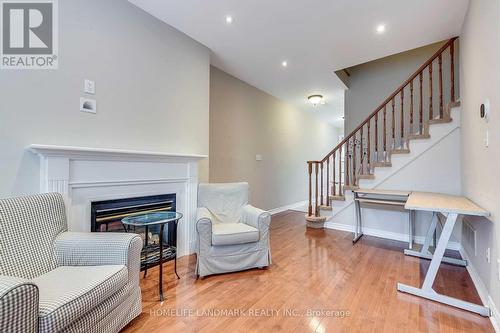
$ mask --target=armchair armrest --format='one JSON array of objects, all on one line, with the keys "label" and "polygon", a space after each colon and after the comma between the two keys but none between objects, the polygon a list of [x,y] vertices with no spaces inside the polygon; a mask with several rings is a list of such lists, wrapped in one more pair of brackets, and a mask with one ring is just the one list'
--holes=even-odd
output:
[{"label": "armchair armrest", "polygon": [[271,221],[271,217],[270,213],[261,209],[254,207],[250,205],[243,206],[242,215],[242,222],[253,227],[262,231],[267,231],[269,227]]},{"label": "armchair armrest", "polygon": [[63,232],[56,238],[54,246],[55,246],[56,259],[59,266],[88,266],[111,265],[123,265],[127,266],[129,273],[129,280],[133,279],[138,281],[140,268],[140,255],[143,243],[139,235],[131,233],[108,233],[68,232]]},{"label": "armchair armrest", "polygon": [[37,286],[27,280],[20,278],[5,276],[0,276],[0,332],[38,332],[39,293]]},{"label": "armchair armrest", "polygon": [[212,215],[208,209],[204,207],[197,208],[196,221],[196,230],[198,234],[197,250],[198,256],[201,252],[207,254],[210,249],[212,242]]}]

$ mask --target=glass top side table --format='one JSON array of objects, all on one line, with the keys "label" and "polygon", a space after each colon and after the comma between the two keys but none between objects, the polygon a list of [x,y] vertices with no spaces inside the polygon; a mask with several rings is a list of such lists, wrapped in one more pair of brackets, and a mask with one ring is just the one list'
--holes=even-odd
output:
[{"label": "glass top side table", "polygon": [[[158,225],[160,226],[159,241],[158,263],[159,267],[159,287],[160,301],[164,301],[162,285],[163,265],[165,257],[164,246],[164,225],[173,223],[176,225],[183,216],[181,213],[175,212],[155,212],[151,213],[127,217],[122,220],[123,225],[138,227],[146,227],[145,248],[145,276],[146,276],[148,264],[148,257],[150,250],[152,247],[148,245],[148,227]],[[174,271],[178,279],[179,277],[176,271],[176,247],[171,244],[167,244],[167,254],[168,260],[174,259]]]}]

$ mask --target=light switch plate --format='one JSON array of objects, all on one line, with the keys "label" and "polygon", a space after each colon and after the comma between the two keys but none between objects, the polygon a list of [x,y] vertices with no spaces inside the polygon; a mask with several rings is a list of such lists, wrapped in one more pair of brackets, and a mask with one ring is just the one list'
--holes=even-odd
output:
[{"label": "light switch plate", "polygon": [[262,161],[263,159],[262,155],[260,154],[256,154],[256,158],[255,156],[256,161]]},{"label": "light switch plate", "polygon": [[84,85],[84,92],[90,94],[95,94],[95,81],[90,80],[86,79],[85,78]]}]

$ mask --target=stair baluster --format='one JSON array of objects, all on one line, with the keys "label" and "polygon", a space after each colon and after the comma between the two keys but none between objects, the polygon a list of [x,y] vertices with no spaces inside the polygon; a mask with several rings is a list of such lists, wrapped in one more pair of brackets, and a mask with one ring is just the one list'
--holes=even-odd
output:
[{"label": "stair baluster", "polygon": [[395,123],[395,100],[393,96],[391,103],[392,109],[392,149],[394,149],[396,148]]},{"label": "stair baluster", "polygon": [[[338,193],[340,197],[343,193],[342,184],[342,148],[345,152],[345,148],[344,146],[340,146],[339,157],[339,189]],[[345,180],[344,181],[345,183]]]},{"label": "stair baluster", "polygon": [[318,217],[319,215],[318,194],[318,177],[319,169],[318,162],[315,162],[315,216]]},{"label": "stair baluster", "polygon": [[364,126],[362,126],[360,130],[360,153],[359,151],[360,159],[360,163],[358,175],[363,174],[365,173],[364,169],[365,155],[365,151],[364,138],[363,134]]},{"label": "stair baluster", "polygon": [[387,150],[387,106],[385,103],[383,111],[383,149],[384,157],[383,161],[386,162],[388,157]]},{"label": "stair baluster", "polygon": [[379,137],[378,124],[378,113],[376,113],[375,116],[375,153],[375,161],[378,162],[379,160],[379,146],[378,141]]},{"label": "stair baluster", "polygon": [[423,75],[422,71],[419,75],[419,121],[419,133],[417,133],[421,135],[425,133],[423,133]]},{"label": "stair baluster", "polygon": [[[330,206],[330,193],[335,197],[345,195],[345,188],[352,189],[359,186],[359,175],[372,174],[374,166],[383,166],[390,162],[391,150],[395,149],[397,154],[402,152],[398,150],[396,135],[396,99],[400,94],[400,133],[401,141],[399,147],[403,149],[409,147],[408,143],[415,133],[415,125],[414,82],[418,76],[418,101],[419,105],[418,114],[418,135],[427,134],[427,123],[434,119],[433,106],[433,61],[437,60],[439,74],[439,115],[440,119],[446,118],[444,105],[447,97],[443,92],[443,60],[443,53],[450,48],[450,102],[456,102],[455,85],[454,44],[457,38],[452,38],[446,43],[411,76],[384,101],[357,127],[340,142],[326,157],[319,161],[308,161],[309,193],[308,215],[312,221],[320,221],[320,206]],[[424,115],[424,73],[427,69],[429,74],[428,101],[428,114]],[[408,85],[410,91],[409,102],[409,110],[405,114],[404,103],[404,90]],[[388,131],[387,109],[390,102],[391,108],[391,130]],[[383,116],[382,133],[379,132],[379,114],[382,110]],[[405,132],[405,117],[409,118],[409,125]],[[392,144],[387,147],[387,138],[392,136]],[[379,146],[380,135],[382,135],[382,147]],[[326,184],[324,172],[325,163],[326,165]],[[372,132],[372,118],[374,118],[374,127]],[[372,135],[375,142],[374,147],[372,147]],[[372,148],[375,155],[372,162]],[[384,156],[381,162],[380,156],[382,152]],[[330,157],[332,166],[330,171]],[[313,171],[315,179],[313,180]]]},{"label": "stair baluster", "polygon": [[323,191],[323,167],[324,163],[322,161],[320,164],[320,205],[322,206],[324,202]]},{"label": "stair baluster", "polygon": [[327,164],[326,171],[327,169],[326,180],[326,206],[330,206],[329,194],[330,178],[330,172],[329,174],[330,168],[330,158],[328,158],[327,160]]},{"label": "stair baluster", "polygon": [[440,119],[443,119],[444,117],[443,95],[443,91],[442,72],[442,54],[440,54],[438,58],[439,72],[439,109]]},{"label": "stair baluster", "polygon": [[450,79],[451,83],[450,92],[450,98],[451,102],[455,102],[455,74],[454,55],[454,43],[451,43],[450,46]]},{"label": "stair baluster", "polygon": [[432,61],[429,65],[429,119],[433,119],[434,118],[433,115],[433,72]]},{"label": "stair baluster", "polygon": [[414,121],[413,116],[414,109],[413,111],[413,81],[411,81],[410,84],[410,124],[409,135],[410,137],[413,133],[414,126],[413,125]]},{"label": "stair baluster", "polygon": [[355,132],[353,138],[353,145],[352,164],[352,182],[351,186],[353,187],[357,185],[356,170],[356,155],[357,149],[356,151],[357,141],[356,136],[357,132]]},{"label": "stair baluster", "polygon": [[370,126],[371,122],[369,121],[368,120],[367,127],[367,139],[368,141],[367,146],[368,144],[367,153],[367,169],[369,175],[371,172],[371,139]]},{"label": "stair baluster", "polygon": [[312,216],[312,163],[311,161],[307,161],[308,165],[309,183],[309,195],[308,212],[308,216]]},{"label": "stair baluster", "polygon": [[400,111],[400,128],[401,140],[400,145],[401,149],[404,149],[405,147],[404,128],[404,87],[401,91],[400,98],[400,102],[401,106]]}]

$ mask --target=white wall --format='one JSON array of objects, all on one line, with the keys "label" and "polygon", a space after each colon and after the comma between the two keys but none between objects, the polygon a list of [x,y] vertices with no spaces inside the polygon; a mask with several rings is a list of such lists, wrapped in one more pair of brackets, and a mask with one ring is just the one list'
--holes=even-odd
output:
[{"label": "white wall", "polygon": [[[365,119],[370,114],[412,74],[442,46],[444,42],[440,42],[386,57],[349,68],[350,76],[345,79],[348,87],[345,94],[345,124],[346,134],[349,133]],[[405,105],[409,105],[409,88],[407,88],[406,95]],[[447,93],[448,81],[444,80],[445,93]],[[448,68],[445,65],[444,72],[444,77],[447,77]],[[427,76],[424,85],[424,92],[427,92]],[[417,93],[417,86],[415,86],[415,97]],[[395,106],[399,107],[399,98]],[[446,57],[443,64],[448,64]],[[427,102],[423,107],[427,110]]]},{"label": "white wall", "polygon": [[[498,270],[500,254],[500,228],[497,224],[500,211],[500,93],[500,2],[496,0],[472,0],[469,4],[469,9],[465,19],[461,35],[461,89],[460,94],[462,102],[463,115],[462,142],[462,169],[463,193],[478,204],[491,212],[492,216],[488,219],[474,219],[479,223],[472,223],[477,231],[477,256],[468,253],[472,263],[496,305],[500,306],[500,284],[498,274]],[[490,122],[486,124],[479,116],[479,108],[486,98],[490,99],[492,114]],[[484,146],[483,141],[486,130],[489,130],[490,142],[488,149]],[[486,262],[485,255],[487,247],[491,247],[491,263]]]},{"label": "white wall", "polygon": [[[327,123],[318,121],[314,115],[297,109],[270,95],[235,78],[212,66],[211,75],[210,106],[210,182],[249,181],[251,191],[251,202],[258,207],[265,209],[273,209],[306,200],[308,195],[307,160],[318,160],[325,156],[338,142],[339,131]],[[256,161],[256,154],[262,154],[263,161]]]},{"label": "white wall", "polygon": [[[39,187],[38,158],[24,149],[33,143],[131,149],[170,152],[208,154],[209,88],[209,50],[193,40],[126,1],[120,0],[65,0],[59,2],[60,41],[59,70],[0,71],[0,197],[37,192]],[[83,83],[86,78],[96,80],[97,115],[79,113],[79,99],[83,94]],[[201,172],[200,179],[208,179],[208,161]]]},{"label": "white wall", "polygon": [[[392,156],[392,168],[375,168],[375,180],[360,180],[360,187],[399,190],[406,190],[445,193],[455,195],[461,194],[460,135],[460,108],[455,108],[452,112],[453,122],[444,124],[431,125],[430,130],[431,139],[411,141],[410,146],[411,153]],[[400,211],[389,211],[385,209],[362,208],[362,214],[364,233],[397,240],[408,241],[408,214]],[[333,201],[333,208],[334,215],[325,226],[333,228],[350,231],[354,230],[355,220],[353,198],[352,194],[348,190],[345,202]],[[425,212],[417,212],[415,217],[414,232],[417,241],[422,241],[429,226],[432,215]],[[457,223],[452,236],[453,247],[458,249],[461,239],[461,224]]]}]

